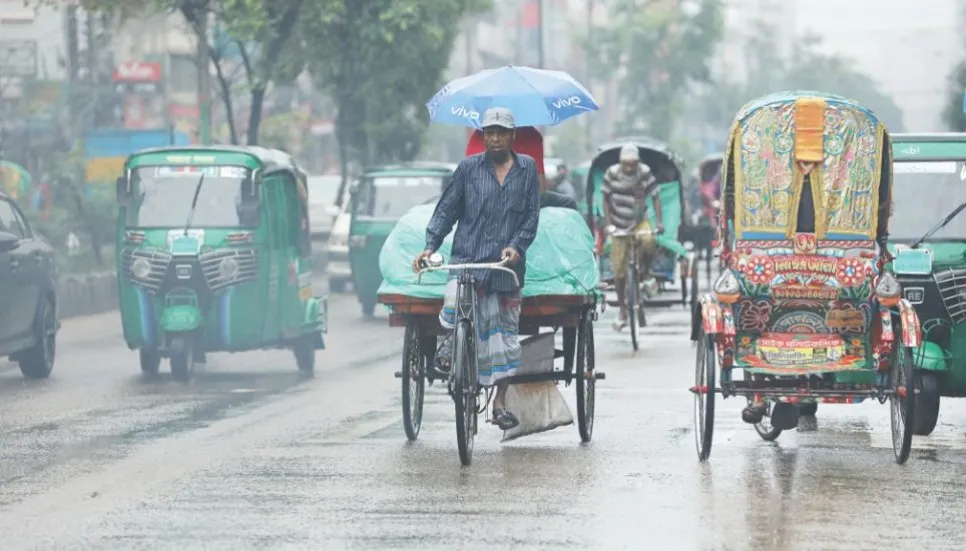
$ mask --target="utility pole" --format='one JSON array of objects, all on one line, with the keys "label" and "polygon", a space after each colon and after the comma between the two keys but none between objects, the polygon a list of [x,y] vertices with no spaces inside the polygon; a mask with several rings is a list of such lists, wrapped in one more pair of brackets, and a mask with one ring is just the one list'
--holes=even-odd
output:
[{"label": "utility pole", "polygon": [[98,76],[98,54],[99,46],[97,43],[97,35],[95,27],[96,23],[96,17],[89,11],[85,11],[86,24],[84,29],[87,46],[86,58],[87,68],[87,79],[90,87],[92,111],[91,124],[91,128],[97,128],[99,121],[100,99]]},{"label": "utility pole", "polygon": [[[593,17],[594,7],[593,0],[586,0],[586,15],[587,25],[586,29],[585,59],[585,69],[586,87],[591,90],[594,79],[592,58],[595,47],[593,40],[594,36],[594,30]],[[593,122],[593,117],[585,116],[586,148],[592,150],[594,141]]]},{"label": "utility pole", "polygon": [[211,89],[210,66],[211,55],[208,37],[208,10],[198,10],[197,33],[198,99],[199,107],[199,141],[204,145],[210,145],[212,141],[211,134]]},{"label": "utility pole", "polygon": [[545,69],[545,50],[544,39],[545,35],[544,28],[544,0],[536,0],[538,9],[538,19],[537,23],[538,39],[538,68]]}]

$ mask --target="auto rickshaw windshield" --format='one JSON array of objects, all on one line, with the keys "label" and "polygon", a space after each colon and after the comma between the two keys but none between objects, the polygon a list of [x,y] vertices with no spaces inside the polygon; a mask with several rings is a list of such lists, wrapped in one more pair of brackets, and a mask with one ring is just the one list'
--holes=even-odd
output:
[{"label": "auto rickshaw windshield", "polygon": [[408,176],[388,175],[367,178],[360,184],[358,206],[354,214],[382,218],[389,218],[398,219],[407,213],[412,207],[423,204],[441,195],[446,178],[442,176]]},{"label": "auto rickshaw windshield", "polygon": [[[958,161],[942,161],[910,162],[896,161],[894,165],[893,188],[892,193],[895,212],[890,221],[889,231],[892,238],[902,240],[920,238],[953,209],[966,200],[966,162]],[[966,240],[966,212],[954,218],[944,227],[932,235],[931,239],[947,239]]]},{"label": "auto rickshaw windshield", "polygon": [[[183,167],[179,166],[141,167],[133,172],[133,183],[136,199],[135,208],[127,209],[126,225],[130,227],[147,228],[168,228],[184,226],[187,222],[196,190],[198,197],[191,223],[192,227],[242,227],[240,208],[243,184],[251,172],[246,168],[234,166]],[[205,178],[201,185],[197,185],[203,173]]]}]

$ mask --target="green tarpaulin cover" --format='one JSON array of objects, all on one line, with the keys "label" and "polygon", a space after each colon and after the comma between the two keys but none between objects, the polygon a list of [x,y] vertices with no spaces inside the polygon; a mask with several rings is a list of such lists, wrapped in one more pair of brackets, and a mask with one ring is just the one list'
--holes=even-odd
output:
[{"label": "green tarpaulin cover", "polygon": [[[527,270],[522,296],[563,295],[583,295],[599,292],[599,276],[594,251],[594,240],[584,218],[573,209],[549,207],[541,209],[538,232],[527,253]],[[436,205],[422,205],[413,208],[400,220],[387,239],[380,254],[380,267],[384,280],[379,290],[379,294],[396,294],[424,298],[442,298],[449,272],[441,271],[424,274],[420,283],[412,269],[412,261],[425,246],[425,231]],[[451,256],[452,232],[444,242],[439,251],[447,262]]]}]

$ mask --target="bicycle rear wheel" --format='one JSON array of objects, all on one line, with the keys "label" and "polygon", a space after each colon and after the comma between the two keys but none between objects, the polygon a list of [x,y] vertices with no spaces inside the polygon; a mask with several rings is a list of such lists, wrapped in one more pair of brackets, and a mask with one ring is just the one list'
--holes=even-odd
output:
[{"label": "bicycle rear wheel", "polygon": [[638,337],[638,325],[639,321],[638,316],[640,309],[640,284],[638,280],[638,271],[632,263],[627,270],[625,295],[627,315],[628,319],[632,345],[634,351],[639,350]]},{"label": "bicycle rear wheel", "polygon": [[467,466],[471,464],[476,430],[477,412],[478,383],[476,350],[473,339],[474,332],[471,324],[465,320],[461,320],[456,326],[453,338],[453,359],[451,367],[454,379],[452,391],[455,407],[458,447],[461,464]]}]

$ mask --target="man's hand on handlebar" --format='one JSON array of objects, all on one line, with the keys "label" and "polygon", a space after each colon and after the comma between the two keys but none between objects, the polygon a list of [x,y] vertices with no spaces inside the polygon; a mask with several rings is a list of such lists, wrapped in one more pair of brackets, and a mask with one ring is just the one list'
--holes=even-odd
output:
[{"label": "man's hand on handlebar", "polygon": [[520,259],[520,255],[518,251],[513,247],[505,247],[501,253],[501,257],[507,261],[508,265],[514,265],[518,263]]},{"label": "man's hand on handlebar", "polygon": [[416,256],[413,262],[413,270],[418,273],[421,269],[425,268],[428,264],[429,257],[433,254],[433,251],[428,250],[424,250]]}]

